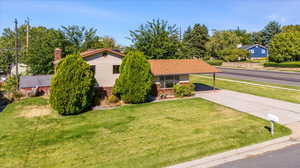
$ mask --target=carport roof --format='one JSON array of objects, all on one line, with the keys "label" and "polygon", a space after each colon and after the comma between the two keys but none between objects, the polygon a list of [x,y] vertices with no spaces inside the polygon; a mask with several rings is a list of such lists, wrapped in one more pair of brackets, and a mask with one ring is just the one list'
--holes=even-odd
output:
[{"label": "carport roof", "polygon": [[165,75],[184,74],[199,74],[214,73],[221,72],[215,67],[210,65],[203,61],[199,59],[160,59],[156,60],[148,60],[151,66],[151,71],[154,76]]}]

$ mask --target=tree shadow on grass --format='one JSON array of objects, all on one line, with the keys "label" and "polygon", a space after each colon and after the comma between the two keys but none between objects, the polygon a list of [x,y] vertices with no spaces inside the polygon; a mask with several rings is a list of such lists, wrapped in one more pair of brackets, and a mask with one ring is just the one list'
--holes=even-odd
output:
[{"label": "tree shadow on grass", "polygon": [[0,91],[0,112],[2,112],[10,102]]},{"label": "tree shadow on grass", "polygon": [[267,126],[264,126],[265,130],[266,128],[271,134],[271,127]]}]

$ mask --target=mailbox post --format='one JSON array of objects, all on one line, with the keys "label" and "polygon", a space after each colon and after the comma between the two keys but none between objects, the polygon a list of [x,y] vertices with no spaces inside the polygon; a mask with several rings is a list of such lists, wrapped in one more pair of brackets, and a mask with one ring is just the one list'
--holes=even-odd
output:
[{"label": "mailbox post", "polygon": [[268,114],[268,119],[270,120],[271,124],[271,134],[273,137],[274,133],[274,126],[275,122],[279,122],[279,117],[277,117],[277,116],[272,114]]}]

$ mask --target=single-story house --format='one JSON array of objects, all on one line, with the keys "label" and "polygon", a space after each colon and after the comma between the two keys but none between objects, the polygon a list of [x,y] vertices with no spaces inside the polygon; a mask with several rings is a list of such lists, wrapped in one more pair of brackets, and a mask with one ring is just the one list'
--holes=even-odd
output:
[{"label": "single-story house", "polygon": [[41,94],[48,94],[49,92],[50,84],[52,75],[36,75],[34,76],[21,76],[20,78],[19,89],[23,94],[27,95],[33,91],[35,88],[36,92],[37,92]]},{"label": "single-story house", "polygon": [[250,53],[250,58],[253,59],[257,59],[264,58],[268,57],[268,48],[264,46],[257,44],[253,44],[255,45],[248,45],[238,46],[238,48],[246,50]]},{"label": "single-story house", "polygon": [[153,76],[155,86],[156,90],[156,94],[154,95],[158,96],[162,94],[172,95],[173,93],[173,86],[177,84],[178,83],[184,85],[190,84],[189,83],[189,75],[192,74],[213,74],[214,80],[215,78],[215,73],[219,72],[219,70],[213,66],[212,66],[201,60],[197,59],[157,59],[155,60],[151,60],[147,61],[150,63],[151,68],[151,72]]},{"label": "single-story house", "polygon": [[[219,72],[219,70],[213,66],[210,65],[201,60],[197,59],[165,59],[163,60],[148,60],[151,67],[151,72],[153,76],[155,90],[154,91],[156,96],[163,94],[173,94],[173,86],[178,83],[181,84],[189,84],[189,74],[213,74],[215,79],[215,73]],[[115,83],[115,81],[119,76],[119,68],[125,55],[119,51],[103,48],[101,49],[91,49],[81,53],[80,54],[84,60],[88,61],[87,62],[95,72],[95,78],[97,82],[97,87],[104,92],[105,95],[108,96],[112,94],[112,89]],[[54,54],[54,63],[57,63],[61,58],[61,49],[56,48]],[[20,85],[21,90],[21,87],[25,81],[21,78]],[[31,87],[41,87],[41,85],[36,86],[32,84]],[[48,82],[48,89],[50,85],[50,82]]]}]

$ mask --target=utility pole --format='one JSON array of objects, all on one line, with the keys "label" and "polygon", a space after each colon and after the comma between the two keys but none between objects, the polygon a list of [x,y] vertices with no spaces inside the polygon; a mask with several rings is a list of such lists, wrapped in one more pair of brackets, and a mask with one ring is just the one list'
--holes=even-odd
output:
[{"label": "utility pole", "polygon": [[15,52],[16,56],[16,70],[17,84],[17,88],[19,85],[19,81],[18,77],[19,79],[19,74],[18,70],[19,66],[18,68],[19,64],[18,66],[19,62],[19,48],[20,50],[19,42],[18,31],[18,27],[17,23],[18,25],[17,19],[15,19],[15,30],[16,32],[15,39],[16,37],[15,42],[16,54]]},{"label": "utility pole", "polygon": [[26,26],[26,55],[28,55],[29,43],[29,28],[30,30],[29,23],[29,18],[28,16],[26,22],[25,20]]}]

